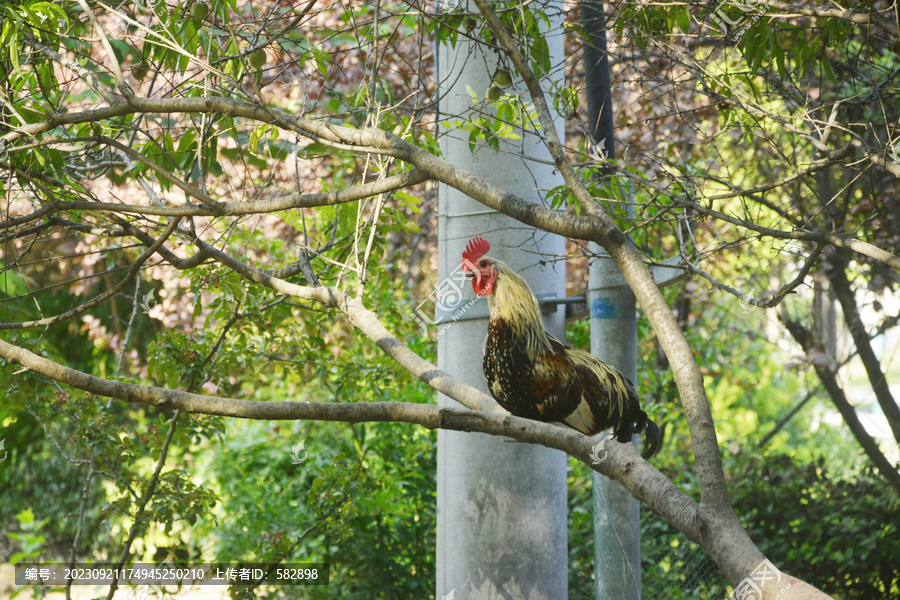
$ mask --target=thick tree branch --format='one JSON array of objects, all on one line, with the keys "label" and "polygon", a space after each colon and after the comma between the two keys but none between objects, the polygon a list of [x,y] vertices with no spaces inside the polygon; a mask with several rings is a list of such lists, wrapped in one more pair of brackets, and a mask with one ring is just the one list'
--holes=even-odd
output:
[{"label": "thick tree branch", "polygon": [[[697,537],[695,503],[650,464],[643,460],[630,444],[607,444],[608,459],[593,465],[593,447],[598,441],[567,427],[530,420],[503,413],[440,408],[434,405],[394,402],[373,402],[341,403],[252,401],[209,396],[189,392],[103,379],[59,364],[0,339],[0,357],[41,375],[99,396],[118,399],[126,402],[147,404],[162,409],[257,420],[315,420],[353,423],[364,422],[401,422],[421,425],[430,429],[441,428],[508,436],[519,441],[539,444],[565,451],[607,476],[620,477],[629,489],[635,489],[639,499],[646,501],[652,499],[651,508],[687,529],[692,540]],[[639,484],[636,479],[649,478]],[[462,402],[464,398],[457,395],[456,400]],[[667,497],[665,503],[657,496]],[[455,389],[465,389],[465,383]]]},{"label": "thick tree branch", "polygon": [[[63,366],[0,339],[0,357],[42,375],[96,395],[183,412],[262,420],[312,420],[348,422],[401,422],[420,425],[430,429],[437,428],[510,437],[520,442],[533,443],[564,451],[598,472],[617,480],[634,496],[692,540],[702,545],[723,569],[742,553],[749,541],[741,525],[704,510],[660,472],[641,458],[631,444],[610,443],[603,445],[608,457],[598,462],[592,458],[597,441],[569,428],[498,413],[442,408],[430,405],[397,402],[347,403],[285,402],[251,401],[217,397],[103,379]],[[810,599],[826,597],[807,584],[788,576],[792,584],[811,592]],[[774,595],[779,589],[765,588]]]},{"label": "thick tree branch", "polygon": [[[587,189],[567,158],[564,148],[557,134],[554,121],[539,81],[520,52],[515,41],[502,25],[487,0],[474,0],[494,35],[525,81],[545,136],[547,146],[570,191],[588,214],[596,219],[599,226],[590,239],[600,244],[610,253],[648,317],[674,369],[674,376],[684,405],[694,450],[702,501],[717,509],[732,512],[728,498],[714,425],[700,372],[689,346],[647,267],[622,231],[617,227]],[[758,552],[759,560],[748,566],[748,572],[760,562],[762,554]]]}]

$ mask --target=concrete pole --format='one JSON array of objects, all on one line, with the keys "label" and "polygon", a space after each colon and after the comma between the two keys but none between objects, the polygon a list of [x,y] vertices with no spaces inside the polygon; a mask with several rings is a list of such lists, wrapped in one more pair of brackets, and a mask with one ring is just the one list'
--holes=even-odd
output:
[{"label": "concrete pole", "polygon": [[[438,431],[437,512],[437,598],[480,599],[496,598],[537,599],[567,599],[566,456],[558,451],[482,434]],[[525,277],[536,294],[565,295],[565,263],[538,264],[543,256],[561,256],[565,250],[564,240],[527,227],[493,211],[446,185],[440,185],[438,227],[440,285],[452,287],[466,242],[476,234],[491,242],[491,255],[503,260]],[[441,149],[446,159],[522,198],[540,202],[539,188],[546,189],[562,183],[539,137],[527,134],[521,141],[501,141],[500,152],[481,145],[473,155],[468,144],[468,132],[441,128]],[[449,119],[475,114],[466,85],[477,91],[482,100],[498,60],[497,55],[460,35],[456,48],[438,47],[441,118]],[[476,387],[487,391],[482,368],[483,344],[487,332],[486,303],[481,302],[447,329],[438,325],[438,367]],[[556,335],[564,333],[564,309],[560,307],[545,318],[545,326]],[[553,63],[563,62],[562,34],[549,38]],[[455,401],[439,395],[439,406],[460,407]],[[464,299],[475,298],[470,284],[464,284]],[[523,157],[536,157],[549,162],[543,165]],[[490,104],[480,103],[476,109],[491,111]],[[521,83],[515,89],[524,94]]]},{"label": "concrete pole", "polygon": [[[596,599],[601,600],[636,600],[640,598],[640,525],[639,504],[621,484],[593,471],[595,565]],[[592,262],[590,270],[590,289],[588,299],[591,312],[591,350],[594,355],[618,369],[633,381],[637,381],[637,340],[634,296],[611,259],[602,257],[602,250],[598,247],[601,257]]]},{"label": "concrete pole", "polygon": [[[595,597],[599,600],[636,600],[640,598],[640,534],[639,503],[617,482],[593,471],[595,566]],[[600,258],[591,261],[588,298],[591,321],[591,350],[594,355],[618,369],[633,381],[637,382],[637,343],[635,299],[616,266],[601,247],[591,243],[591,252]],[[580,9],[585,39],[584,65],[586,78],[589,132],[598,151],[611,159],[615,158],[614,128],[610,73],[606,41],[606,18],[601,1],[581,0]]]}]

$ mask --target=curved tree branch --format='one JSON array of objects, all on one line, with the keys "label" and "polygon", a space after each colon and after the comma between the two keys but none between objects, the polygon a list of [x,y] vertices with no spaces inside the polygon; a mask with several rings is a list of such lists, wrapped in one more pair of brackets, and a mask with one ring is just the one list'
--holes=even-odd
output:
[{"label": "curved tree branch", "polygon": [[328,206],[360,200],[377,194],[384,193],[418,184],[428,180],[427,176],[417,169],[413,169],[366,183],[325,192],[287,195],[263,200],[254,200],[243,202],[215,202],[215,210],[206,205],[190,204],[175,206],[159,206],[76,200],[49,203],[29,214],[0,221],[0,229],[5,229],[37,220],[55,212],[74,210],[174,217],[203,216],[236,216],[284,211],[293,209]]},{"label": "curved tree branch", "polygon": [[[339,403],[251,401],[217,397],[103,379],[58,364],[0,339],[0,357],[42,375],[96,395],[183,412],[262,420],[307,420],[338,421],[347,423],[386,421],[416,424],[431,429],[437,428],[502,436],[522,442],[539,444],[566,452],[603,475],[616,479],[634,496],[692,540],[702,545],[723,570],[734,568],[732,563],[741,557],[746,544],[746,534],[740,525],[706,511],[639,455],[631,444],[610,443],[603,445],[608,457],[598,462],[593,457],[597,441],[569,428],[498,413],[442,408],[432,405],[397,402]],[[826,598],[813,587],[790,576],[786,576],[794,589],[805,590],[811,599]],[[783,587],[770,584],[763,589],[773,595]],[[468,386],[461,384],[450,389],[461,390]],[[453,396],[457,400],[463,403],[463,396]]]},{"label": "curved tree branch", "polygon": [[[432,179],[448,184],[492,208],[524,223],[572,238],[627,247],[624,235],[605,214],[581,182],[565,155],[563,147],[558,141],[548,145],[572,192],[588,213],[585,218],[569,215],[528,202],[484,181],[419,147],[378,128],[371,127],[356,129],[292,115],[276,109],[219,97],[158,99],[133,97],[105,108],[69,113],[54,113],[47,120],[24,126],[1,137],[0,142],[9,145],[26,135],[32,136],[63,125],[98,121],[140,112],[153,113],[220,113],[279,125],[336,149],[395,157],[414,166],[418,171],[408,176],[416,182]],[[758,226],[683,199],[678,200],[684,204],[700,212],[778,239],[792,239],[824,243],[848,249],[900,269],[900,258],[871,244],[827,232],[782,231]],[[335,203],[318,198],[303,206],[314,206]],[[147,209],[145,214],[170,214],[162,211],[153,212]],[[532,72],[531,77],[539,92],[540,87]],[[551,136],[550,130],[544,124],[543,129]]]},{"label": "curved tree branch", "polygon": [[[610,253],[643,308],[660,340],[661,345],[675,368],[674,375],[685,410],[693,444],[702,501],[717,509],[732,511],[728,498],[714,425],[701,374],[689,346],[653,278],[635,249],[587,189],[567,158],[539,81],[520,52],[515,41],[502,25],[487,0],[474,0],[499,43],[524,79],[542,126],[548,148],[569,189],[587,213],[593,216],[601,226],[590,239],[600,244]],[[759,560],[748,566],[748,572],[763,558],[759,552]]]}]

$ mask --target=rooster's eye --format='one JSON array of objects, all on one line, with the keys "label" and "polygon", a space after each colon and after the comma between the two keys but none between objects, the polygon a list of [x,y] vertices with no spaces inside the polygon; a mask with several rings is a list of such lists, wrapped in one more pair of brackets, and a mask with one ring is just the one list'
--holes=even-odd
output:
[{"label": "rooster's eye", "polygon": [[481,268],[482,267],[486,267],[487,266],[487,262],[484,260],[483,259],[480,263]]}]

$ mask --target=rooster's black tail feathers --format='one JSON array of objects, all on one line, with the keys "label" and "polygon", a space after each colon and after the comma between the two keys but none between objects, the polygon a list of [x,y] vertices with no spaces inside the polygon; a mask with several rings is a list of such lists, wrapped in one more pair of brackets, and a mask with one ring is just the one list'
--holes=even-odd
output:
[{"label": "rooster's black tail feathers", "polygon": [[660,449],[663,437],[664,427],[660,429],[655,422],[649,419],[645,412],[641,411],[635,429],[636,433],[644,433],[644,447],[641,454],[644,459],[648,459],[654,455]]}]

